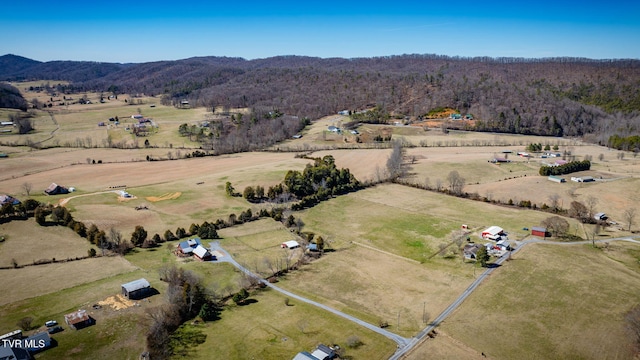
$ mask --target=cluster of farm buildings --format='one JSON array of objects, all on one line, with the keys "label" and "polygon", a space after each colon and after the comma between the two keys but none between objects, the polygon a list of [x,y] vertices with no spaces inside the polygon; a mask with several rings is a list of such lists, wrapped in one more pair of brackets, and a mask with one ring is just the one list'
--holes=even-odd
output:
[{"label": "cluster of farm buildings", "polygon": [[[51,335],[65,330],[55,320],[51,320],[44,323],[45,330],[40,330],[29,336],[24,336],[22,330],[16,330],[0,336],[0,360],[32,360],[34,354],[44,351],[52,346],[52,340]],[[121,292],[123,297],[127,299],[141,299],[154,294],[153,289],[150,284],[146,279],[142,278],[121,285]],[[84,309],[78,310],[64,315],[64,321],[70,329],[79,330],[95,324],[96,320]]]}]

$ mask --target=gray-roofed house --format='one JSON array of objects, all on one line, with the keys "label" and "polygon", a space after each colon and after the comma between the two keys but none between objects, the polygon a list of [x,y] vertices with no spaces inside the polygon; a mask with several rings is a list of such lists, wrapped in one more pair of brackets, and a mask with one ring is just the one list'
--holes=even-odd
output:
[{"label": "gray-roofed house", "polygon": [[177,247],[178,248],[178,252],[184,255],[192,255],[195,248],[196,248],[201,245],[201,241],[199,237],[196,237],[191,239],[180,242]]},{"label": "gray-roofed house", "polygon": [[142,278],[122,285],[122,295],[129,299],[141,299],[147,296],[151,293],[151,287],[149,282],[146,279]]},{"label": "gray-roofed house", "polygon": [[51,346],[51,339],[48,332],[44,331],[45,332],[40,332],[32,335],[22,340],[22,348],[23,348],[32,353],[34,353],[45,349]]},{"label": "gray-roofed house", "polygon": [[32,359],[32,358],[28,351],[25,349],[9,347],[9,346],[0,345],[0,360],[28,360]]},{"label": "gray-roofed house", "polygon": [[330,360],[335,358],[336,357],[336,353],[329,347],[323,344],[319,344],[315,350],[313,351],[311,355],[320,360]]},{"label": "gray-roofed house", "polygon": [[300,352],[292,359],[295,360],[319,360],[307,351],[302,351],[304,352]]}]

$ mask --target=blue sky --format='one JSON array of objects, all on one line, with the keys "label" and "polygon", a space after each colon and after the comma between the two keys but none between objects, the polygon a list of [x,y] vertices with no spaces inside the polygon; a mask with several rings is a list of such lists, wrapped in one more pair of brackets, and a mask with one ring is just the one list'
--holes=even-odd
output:
[{"label": "blue sky", "polygon": [[525,57],[536,58],[569,56],[599,59],[620,58],[640,59],[640,2],[614,0],[606,2],[545,0],[535,2],[505,1],[442,1],[437,2],[387,1],[247,1],[221,4],[201,0],[167,3],[160,1],[76,1],[11,0],[0,6],[0,55],[11,53],[40,61],[61,60],[80,60],[114,62],[144,62],[181,59],[197,56],[225,56],[252,59],[283,55],[351,58],[408,54],[435,54],[455,56]]}]

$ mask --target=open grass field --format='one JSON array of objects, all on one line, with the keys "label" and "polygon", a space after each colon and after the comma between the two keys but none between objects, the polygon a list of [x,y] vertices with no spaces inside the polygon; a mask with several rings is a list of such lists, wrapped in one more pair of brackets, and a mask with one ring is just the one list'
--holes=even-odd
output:
[{"label": "open grass field", "polygon": [[81,284],[91,283],[104,278],[133,271],[135,267],[125,260],[119,257],[103,257],[76,261],[65,263],[59,263],[25,267],[19,269],[1,270],[3,279],[0,289],[5,294],[0,301],[0,306],[20,300],[72,287]]},{"label": "open grass field", "polygon": [[[589,246],[559,246],[536,244],[525,249],[493,275],[491,281],[484,284],[440,327],[448,334],[478,351],[483,351],[492,358],[507,359],[513,358],[532,359],[536,358],[559,359],[574,358],[597,359],[628,359],[632,357],[621,319],[625,312],[640,301],[640,294],[637,290],[640,283],[640,267],[638,263],[638,246],[615,242],[610,245],[609,250],[595,249]],[[497,333],[505,341],[496,341]]]},{"label": "open grass field", "polygon": [[70,229],[66,227],[54,226],[43,227],[36,224],[35,220],[33,218],[23,221],[14,221],[7,223],[0,224],[0,233],[7,239],[0,244],[0,266],[12,266],[14,259],[18,265],[32,264],[35,261],[43,259],[50,260],[54,258],[61,260],[78,257],[86,256],[89,249],[94,246],[85,239],[81,238]]},{"label": "open grass field", "polygon": [[[258,152],[168,161],[146,161],[146,157],[162,158],[188,152],[197,146],[176,133],[180,123],[196,124],[212,116],[201,109],[178,109],[161,105],[158,98],[118,98],[100,105],[98,94],[87,94],[94,104],[52,107],[55,124],[48,113],[36,111],[35,134],[0,136],[0,151],[10,156],[0,160],[0,193],[26,199],[23,183],[32,184],[31,197],[42,202],[67,206],[76,219],[108,231],[112,226],[128,239],[136,225],[143,225],[150,235],[236,215],[251,207],[255,214],[261,206],[224,193],[227,180],[241,193],[247,185],[267,187],[282,181],[288,170],[301,170],[311,161],[294,157],[296,153]],[[480,243],[479,232],[490,225],[502,226],[513,240],[520,240],[551,214],[462,199],[399,185],[383,184],[324,202],[293,215],[304,222],[303,230],[325,238],[326,255],[279,279],[279,286],[374,324],[386,320],[391,331],[410,338],[425,326],[423,315],[432,320],[465,290],[482,268],[462,261],[460,254],[444,258],[438,250],[452,242],[451,234],[465,224],[470,228],[469,238]],[[622,331],[622,313],[640,301],[638,293],[640,247],[613,241],[607,250],[582,246],[531,245],[500,268],[441,326],[440,334],[417,347],[406,359],[446,359],[479,358],[482,351],[492,358],[543,358],[630,359],[628,339]],[[464,191],[504,201],[530,200],[540,205],[556,193],[565,209],[574,200],[598,199],[597,210],[606,213],[624,227],[606,227],[598,236],[604,238],[628,235],[622,212],[640,202],[640,162],[629,153],[621,160],[615,151],[571,139],[450,131],[418,127],[362,125],[358,129],[363,135],[386,131],[419,147],[407,147],[405,158],[410,182],[447,187],[446,175],[454,169],[465,179]],[[0,271],[5,296],[0,303],[0,331],[12,331],[20,318],[31,315],[38,325],[52,318],[62,323],[64,314],[105,300],[119,293],[121,284],[144,276],[161,293],[124,310],[90,309],[98,324],[82,331],[67,330],[54,336],[59,345],[36,356],[42,359],[136,359],[144,349],[145,309],[163,302],[166,285],[159,280],[158,269],[172,264],[198,273],[208,286],[227,297],[240,289],[243,276],[230,265],[179,259],[172,252],[178,242],[172,241],[152,249],[136,249],[127,255]],[[298,351],[311,350],[319,343],[344,345],[348,336],[357,335],[365,345],[356,349],[346,348],[345,355],[355,359],[387,359],[395,350],[395,344],[342,319],[301,303],[286,307],[282,296],[272,291],[255,291],[248,306],[229,305],[219,320],[189,329],[206,334],[206,341],[188,353],[190,358],[259,359],[292,358]],[[385,170],[390,149],[356,144],[350,135],[328,134],[327,125],[342,126],[349,118],[336,115],[317,120],[297,138],[273,146],[312,152],[311,156],[333,155],[338,167],[348,168],[360,180],[376,180]],[[0,223],[0,265],[29,263],[35,260],[84,256],[91,245],[63,227],[39,227],[31,220]],[[267,277],[273,266],[295,260],[303,250],[282,250],[280,243],[297,237],[280,223],[265,219],[219,231],[221,245],[246,267]],[[594,158],[592,169],[577,175],[592,175],[602,182],[555,184],[536,174],[543,159],[516,157],[530,143],[557,145],[582,159],[587,156]],[[138,138],[140,149],[101,148],[106,141],[135,143],[135,139],[125,129],[137,112],[153,119],[160,127],[147,137]],[[40,150],[22,145],[27,139],[49,145],[83,142],[98,148],[61,147]],[[41,192],[52,182],[78,189],[74,194],[47,196]],[[509,149],[511,163],[496,165],[487,161]],[[112,186],[123,186],[136,198],[121,202]],[[571,233],[585,238],[585,228],[569,218]],[[100,128],[96,124],[118,115],[122,124]],[[148,138],[152,148],[141,145]]]},{"label": "open grass field", "polygon": [[[196,328],[206,335],[206,342],[189,354],[189,359],[209,359],[213,357],[221,359],[291,359],[297,353],[305,350],[311,352],[320,343],[328,345],[339,344],[344,351],[342,355],[357,359],[368,359],[377,360],[387,359],[395,350],[395,345],[392,341],[366,330],[358,325],[343,321],[332,314],[318,312],[314,307],[294,300],[290,300],[290,306],[285,305],[285,297],[271,290],[263,290],[252,293],[250,299],[254,301],[246,306],[233,306],[223,312],[220,320]],[[357,336],[363,344],[355,349],[346,346],[347,338]]]}]

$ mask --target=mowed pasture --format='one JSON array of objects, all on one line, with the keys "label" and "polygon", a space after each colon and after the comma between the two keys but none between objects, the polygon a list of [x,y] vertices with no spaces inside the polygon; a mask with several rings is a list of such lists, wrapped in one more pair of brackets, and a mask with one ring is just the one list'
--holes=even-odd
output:
[{"label": "mowed pasture", "polygon": [[[325,256],[299,271],[289,274],[281,284],[289,290],[299,292],[374,323],[380,320],[388,321],[394,331],[406,336],[412,336],[425,325],[421,322],[424,310],[432,319],[445,309],[473,280],[481,270],[471,263],[464,263],[460,253],[450,258],[437,254],[441,244],[446,245],[452,241],[450,234],[464,224],[471,227],[470,237],[472,241],[485,242],[479,238],[479,231],[491,225],[498,225],[506,229],[514,240],[522,239],[529,234],[521,229],[538,223],[548,215],[534,211],[525,211],[457,198],[398,185],[382,185],[325,202],[300,214],[305,224],[305,229],[323,237],[328,251]],[[396,321],[400,313],[399,329]]]},{"label": "mowed pasture", "polygon": [[[479,287],[453,315],[441,325],[442,330],[459,341],[494,358],[509,359],[513,358],[528,359],[540,358],[555,359],[577,358],[590,359],[633,359],[629,340],[624,328],[623,314],[640,301],[640,294],[637,290],[640,285],[638,257],[638,245],[619,242],[612,242],[607,250],[602,246],[597,250],[588,245],[566,246],[536,244],[528,246],[492,276],[491,280]],[[436,358],[428,355],[429,343],[428,339],[412,359]],[[500,334],[505,341],[496,341],[496,334]]]},{"label": "mowed pasture", "polygon": [[31,219],[21,221],[14,221],[0,224],[0,234],[6,238],[5,242],[0,243],[0,267],[12,266],[14,261],[19,265],[27,265],[39,260],[47,260],[51,261],[52,259],[63,260],[70,258],[82,257],[87,256],[87,251],[94,246],[67,227],[59,226],[39,226],[32,217]]},{"label": "mowed pasture", "polygon": [[[189,326],[206,335],[206,341],[188,353],[189,359],[209,359],[213,357],[221,359],[287,359],[302,351],[313,351],[318,344],[332,345],[337,344],[341,346],[345,358],[379,360],[388,359],[395,350],[395,344],[390,340],[349,321],[345,321],[333,314],[321,311],[310,305],[291,298],[286,306],[284,296],[272,290],[260,290],[252,293],[248,304],[243,306],[231,306],[222,313],[221,319],[202,326]],[[356,348],[346,347],[347,341],[352,337],[359,339],[363,344]]]}]

